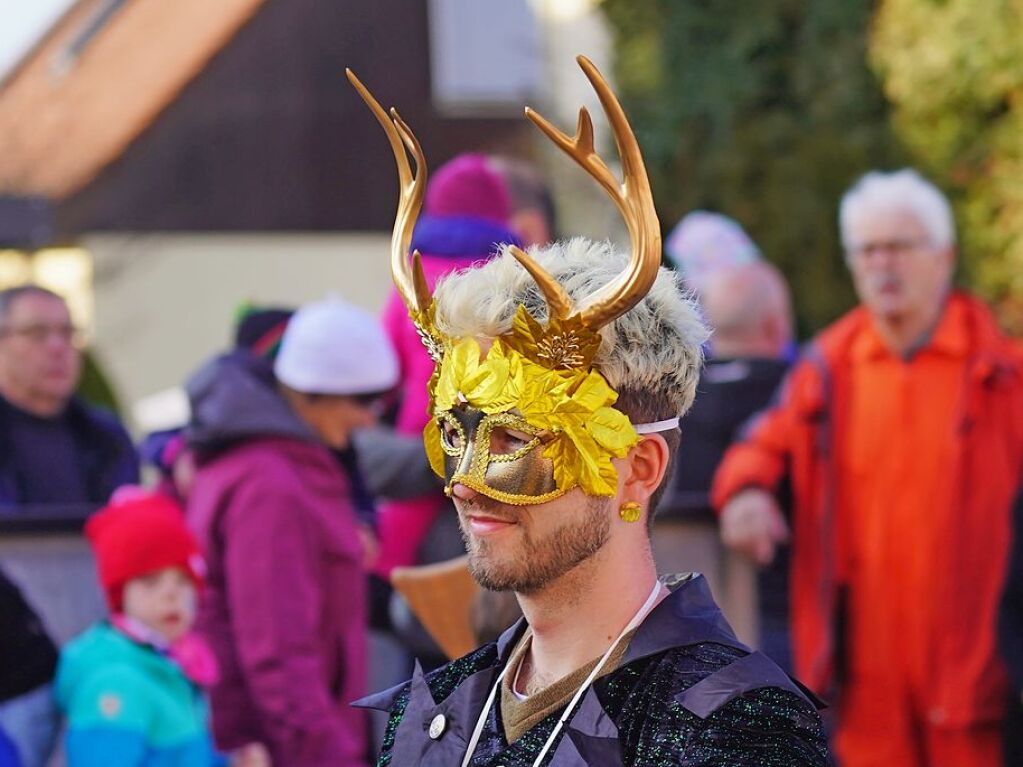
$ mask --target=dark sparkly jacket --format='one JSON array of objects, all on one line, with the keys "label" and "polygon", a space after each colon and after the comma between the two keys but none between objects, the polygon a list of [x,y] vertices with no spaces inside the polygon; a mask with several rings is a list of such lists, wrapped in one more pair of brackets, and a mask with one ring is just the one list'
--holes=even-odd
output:
[{"label": "dark sparkly jacket", "polygon": [[[714,602],[702,575],[684,580],[652,611],[635,634],[617,670],[597,681],[585,694],[543,763],[555,767],[667,766],[744,765],[766,767],[827,765],[827,746],[815,702],[766,656],[748,649],[738,641]],[[417,666],[411,682],[359,701],[356,705],[391,711],[378,767],[448,767],[461,764],[473,729],[490,690],[525,626],[521,620],[498,640],[425,676]],[[530,767],[562,713],[556,711],[510,746],[504,738],[499,706],[495,702],[471,763],[471,767]]]}]

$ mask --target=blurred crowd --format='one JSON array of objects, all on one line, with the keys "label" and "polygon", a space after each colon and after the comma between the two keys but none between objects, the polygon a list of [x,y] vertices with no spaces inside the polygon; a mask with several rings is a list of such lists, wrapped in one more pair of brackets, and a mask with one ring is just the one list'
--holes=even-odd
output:
[{"label": "blurred crowd", "polygon": [[[300,307],[248,307],[237,322],[234,344],[188,377],[189,421],[134,445],[119,421],[74,396],[81,366],[76,334],[63,298],[36,285],[0,291],[0,524],[57,505],[94,508],[85,525],[109,614],[59,650],[15,579],[0,575],[0,766],[43,767],[58,744],[70,765],[352,766],[370,764],[381,730],[352,700],[407,679],[415,657],[426,667],[443,663],[457,641],[401,581],[433,588],[433,609],[464,615],[474,642],[489,641],[517,617],[514,596],[482,592],[468,598],[448,564],[465,553],[453,507],[430,468],[422,443],[433,364],[397,293],[377,318],[335,295]],[[800,347],[787,282],[736,222],[719,213],[693,211],[665,237],[665,261],[694,293],[713,332],[694,408],[683,420],[680,457],[650,533],[659,572],[703,571],[725,608],[736,561],[755,564],[755,644],[824,699],[835,758],[840,765],[1023,765],[1023,404],[1023,348],[1002,334],[984,303],[953,285],[957,240],[949,203],[938,189],[913,170],[867,173],[848,190],[836,215],[858,306]],[[559,235],[552,198],[541,173],[520,160],[467,153],[434,172],[412,240],[431,288],[444,275],[490,257],[499,243],[541,248]]]}]

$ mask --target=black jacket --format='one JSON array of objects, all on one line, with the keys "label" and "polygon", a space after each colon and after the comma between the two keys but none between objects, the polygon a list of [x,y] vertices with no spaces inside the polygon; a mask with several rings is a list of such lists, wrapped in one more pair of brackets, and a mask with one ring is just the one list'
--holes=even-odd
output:
[{"label": "black jacket", "polygon": [[725,451],[733,442],[748,419],[769,404],[788,367],[786,361],[767,359],[712,359],[707,362],[699,383],[694,405],[681,422],[682,440],[674,475],[657,512],[658,518],[679,518],[712,521],[714,517],[709,498],[710,489],[714,473]]},{"label": "black jacket", "polygon": [[54,675],[57,658],[57,651],[38,618],[26,602],[17,586],[0,571],[0,703],[28,692],[50,681]]},{"label": "black jacket", "polygon": [[1023,493],[1019,494],[1014,506],[1014,539],[1001,606],[998,636],[1001,651],[1009,669],[1014,700],[1018,703],[1023,692]]},{"label": "black jacket", "polygon": [[[124,484],[137,484],[139,480],[139,461],[131,439],[121,424],[110,414],[86,404],[74,397],[68,406],[67,420],[86,481],[86,496],[80,500],[83,505],[97,507],[107,502],[114,489]],[[9,441],[9,420],[12,415],[12,405],[0,397],[0,514],[18,514],[18,506],[27,511],[35,499],[26,495]]]},{"label": "black jacket", "polygon": [[[626,766],[661,767],[709,767],[715,765],[794,767],[825,767],[828,748],[815,700],[767,658],[740,644],[715,604],[701,575],[681,582],[646,618],[635,633],[618,669],[588,688],[544,761],[545,767]],[[460,765],[486,697],[526,625],[521,620],[498,640],[425,676],[417,665],[412,681],[354,704],[391,713],[377,767]],[[514,767],[530,766],[563,712],[553,713],[512,744],[506,742],[498,704],[490,710],[471,767],[499,764]]]}]

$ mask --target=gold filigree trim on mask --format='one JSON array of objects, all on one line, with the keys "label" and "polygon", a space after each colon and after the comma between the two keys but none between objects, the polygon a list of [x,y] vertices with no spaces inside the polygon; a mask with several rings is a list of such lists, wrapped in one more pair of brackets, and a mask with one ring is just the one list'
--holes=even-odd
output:
[{"label": "gold filigree trim on mask", "polygon": [[429,326],[413,318],[412,319],[417,334],[429,355],[434,362],[438,363],[442,360],[444,352],[444,345],[438,333]]},{"label": "gold filigree trim on mask", "polygon": [[[520,506],[529,506],[542,504],[560,497],[568,491],[559,488],[551,492],[536,496],[525,496],[509,493],[491,488],[484,483],[468,475],[455,475],[451,481],[449,487],[455,484],[461,484],[487,497],[502,503]],[[451,495],[450,490],[446,490],[447,494]]]},{"label": "gold filigree trim on mask", "polygon": [[514,413],[501,413],[487,416],[485,420],[487,427],[487,439],[491,441],[494,428],[509,428],[523,433],[532,438],[520,447],[508,453],[495,452],[490,449],[490,462],[509,462],[517,460],[525,455],[540,444],[542,440],[541,435],[543,431],[533,427],[522,417]]},{"label": "gold filigree trim on mask", "polygon": [[[438,416],[437,421],[441,437],[440,442],[442,448],[447,455],[454,457],[459,457],[465,452],[467,441],[467,436],[464,428],[460,421],[455,418],[446,416]],[[445,427],[447,425],[451,425],[458,434],[460,445],[457,447],[450,443]]]}]

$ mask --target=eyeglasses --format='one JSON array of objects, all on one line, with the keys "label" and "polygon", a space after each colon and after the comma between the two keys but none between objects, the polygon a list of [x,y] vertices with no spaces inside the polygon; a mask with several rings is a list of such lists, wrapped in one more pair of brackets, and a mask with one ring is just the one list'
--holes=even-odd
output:
[{"label": "eyeglasses", "polygon": [[348,397],[358,405],[371,411],[375,417],[380,418],[386,413],[392,403],[392,397],[390,392],[374,392],[370,393],[350,395]]},{"label": "eyeglasses", "polygon": [[891,254],[896,257],[902,257],[908,254],[930,246],[930,241],[920,238],[895,238],[859,244],[851,248],[847,252],[848,258],[858,260],[864,260],[875,254],[883,252]]},{"label": "eyeglasses", "polygon": [[46,343],[51,337],[55,336],[63,342],[73,346],[79,346],[82,340],[80,331],[72,325],[55,325],[36,324],[19,327],[0,328],[0,336],[20,336],[32,344],[39,345]]}]

